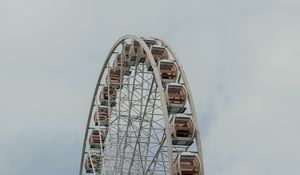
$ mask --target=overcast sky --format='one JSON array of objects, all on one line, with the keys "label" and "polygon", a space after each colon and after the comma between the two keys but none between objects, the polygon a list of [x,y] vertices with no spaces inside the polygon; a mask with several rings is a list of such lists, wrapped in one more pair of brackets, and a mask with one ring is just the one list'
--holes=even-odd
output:
[{"label": "overcast sky", "polygon": [[107,53],[116,40],[126,34],[136,34],[142,36],[154,36],[163,38],[174,48],[181,59],[188,76],[198,112],[202,139],[206,175],[300,175],[300,91],[300,0],[232,0],[182,1],[176,0],[164,2],[158,0],[146,1],[128,1],[111,2],[96,0],[0,0],[0,175],[7,175],[73,175],[78,174],[81,150],[86,120],[96,80]]}]

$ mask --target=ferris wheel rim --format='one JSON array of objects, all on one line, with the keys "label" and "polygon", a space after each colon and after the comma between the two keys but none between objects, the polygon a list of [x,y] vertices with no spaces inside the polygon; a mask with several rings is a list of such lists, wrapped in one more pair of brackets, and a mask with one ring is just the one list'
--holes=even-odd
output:
[{"label": "ferris wheel rim", "polygon": [[[139,42],[139,43],[143,48],[145,51],[153,69],[155,79],[158,86],[161,97],[161,101],[164,106],[164,116],[165,120],[168,119],[168,115],[167,117],[168,112],[166,110],[166,100],[164,95],[163,94],[163,87],[161,82],[161,78],[159,75],[157,67],[154,60],[153,56],[150,51],[145,42],[137,36],[135,35],[126,35],[122,37],[113,45],[108,54],[102,67],[100,75],[98,78],[93,97],[91,104],[90,110],[86,127],[83,145],[81,157],[80,170],[80,174],[82,174],[83,168],[84,156],[86,144],[85,140],[86,140],[88,135],[89,125],[92,114],[93,109],[93,105],[96,99],[96,96],[101,79],[102,81],[103,74],[105,70],[105,67],[110,59],[114,51],[121,43],[122,42],[127,39],[133,39]],[[169,126],[166,128],[168,132],[165,133],[169,134],[169,139],[167,138],[168,145],[171,145],[171,140],[169,123],[165,121],[165,125]],[[169,157],[170,161],[172,160],[169,154]],[[169,152],[172,148],[168,148]],[[173,171],[173,168],[171,168],[171,171]]]},{"label": "ferris wheel rim", "polygon": [[[94,92],[90,108],[87,122],[85,132],[84,139],[81,156],[80,169],[80,175],[81,175],[83,171],[84,157],[85,155],[86,141],[88,137],[89,125],[91,120],[93,109],[101,81],[103,78],[104,73],[106,69],[106,66],[114,53],[114,52],[119,45],[124,43],[126,39],[131,39],[137,41],[144,50],[150,62],[153,69],[153,78],[155,79],[160,95],[160,99],[162,106],[163,104],[163,109],[164,123],[166,131],[166,138],[168,149],[169,162],[174,162],[172,157],[173,153],[171,153],[172,150],[171,131],[168,120],[168,113],[166,103],[166,98],[164,94],[164,88],[162,84],[162,80],[156,63],[152,54],[149,48],[143,39],[135,35],[125,35],[118,40],[112,47],[107,55],[99,75],[96,86]],[[163,40],[158,38],[152,38],[160,41],[164,46],[168,48],[169,51],[172,55],[176,61],[181,75],[186,87],[190,106],[192,113],[196,115],[196,111],[188,82],[184,71],[181,64],[180,60],[173,49]],[[200,132],[198,126],[197,117],[194,118],[196,125],[196,133],[199,137],[196,137],[196,144],[198,148],[198,154],[201,161],[201,170],[203,175],[204,175],[203,164],[202,150],[200,136]],[[170,163],[170,170],[173,175],[174,173],[174,164]]]},{"label": "ferris wheel rim", "polygon": [[[182,77],[183,80],[186,86],[188,96],[192,113],[195,114],[197,114],[195,107],[194,102],[187,77],[184,70],[181,62],[174,49],[167,43],[163,40],[159,38],[154,38],[161,41],[169,50],[172,55],[176,61],[180,70]],[[202,148],[199,125],[197,117],[194,117],[193,120],[194,120],[196,124],[195,133],[197,136],[195,137],[196,139],[198,150],[198,156],[200,160],[201,166],[201,173],[204,175],[204,168]]]}]

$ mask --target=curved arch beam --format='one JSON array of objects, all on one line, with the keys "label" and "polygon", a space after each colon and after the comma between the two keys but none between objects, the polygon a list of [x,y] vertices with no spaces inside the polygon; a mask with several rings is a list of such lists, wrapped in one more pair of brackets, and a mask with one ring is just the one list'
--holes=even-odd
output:
[{"label": "curved arch beam", "polygon": [[119,39],[113,46],[109,52],[102,67],[102,69],[98,78],[96,86],[92,100],[91,105],[89,112],[88,119],[85,132],[83,145],[81,157],[80,168],[80,175],[82,175],[84,162],[84,158],[86,147],[86,143],[89,127],[90,122],[94,105],[100,84],[107,64],[115,50],[122,42],[127,39],[131,39],[135,40],[139,43],[146,53],[147,57],[149,60],[153,69],[153,73],[159,90],[161,102],[162,106],[163,104],[163,109],[164,121],[166,129],[166,135],[168,151],[168,156],[170,169],[170,173],[174,175],[175,171],[173,163],[173,156],[171,134],[171,129],[169,125],[168,117],[168,113],[166,103],[166,99],[159,70],[153,57],[150,50],[144,41],[138,37],[134,35],[126,35]]},{"label": "curved arch beam", "polygon": [[[156,39],[163,43],[164,46],[168,48],[170,52],[176,61],[178,65],[181,75],[188,93],[188,97],[190,105],[191,110],[193,115],[197,115],[196,110],[194,104],[194,103],[190,88],[189,86],[187,77],[181,63],[179,58],[175,52],[164,40],[157,38]],[[201,143],[199,125],[197,118],[197,116],[193,116],[193,118],[196,124],[196,133],[195,138],[196,136],[196,141],[198,153],[199,159],[200,157],[201,167],[201,175],[204,175],[203,156]]]}]

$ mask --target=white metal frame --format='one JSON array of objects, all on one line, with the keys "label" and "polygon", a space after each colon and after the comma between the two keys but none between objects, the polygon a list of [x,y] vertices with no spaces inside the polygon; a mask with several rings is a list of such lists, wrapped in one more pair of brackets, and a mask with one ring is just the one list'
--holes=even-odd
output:
[{"label": "white metal frame", "polygon": [[[105,140],[105,150],[100,149],[98,153],[102,156],[101,163],[102,163],[101,170],[103,174],[173,174],[175,173],[174,159],[181,153],[188,151],[193,148],[200,159],[202,175],[204,175],[202,151],[200,136],[196,112],[186,75],[178,58],[174,51],[162,39],[152,38],[161,44],[161,46],[166,48],[176,63],[178,67],[179,74],[178,81],[183,81],[177,83],[183,83],[186,89],[188,102],[192,119],[195,123],[195,137],[196,143],[194,146],[182,148],[172,144],[170,121],[165,93],[158,65],[155,61],[150,50],[142,38],[132,35],[126,35],[118,40],[110,50],[104,63],[98,79],[92,100],[85,132],[81,160],[80,170],[79,174],[84,175],[84,159],[87,155],[91,155],[87,142],[89,130],[94,129],[91,119],[97,103],[99,91],[105,85],[101,83],[105,72],[109,71],[111,67],[109,63],[110,59],[114,59],[113,55],[121,44],[124,48],[127,40],[136,41],[140,44],[141,50],[144,50],[153,70],[147,73],[146,65],[142,63],[134,65],[132,69],[132,73],[127,78],[123,78],[123,84],[125,93],[119,90],[118,94],[119,102],[115,107],[116,111],[110,107],[110,102],[108,102],[109,112],[109,131]],[[122,101],[126,101],[127,109],[127,115],[123,117]],[[161,120],[157,120],[155,110],[161,110]],[[150,147],[155,138],[157,147]],[[131,157],[128,154],[127,150],[133,151]],[[158,127],[159,134],[153,132],[157,129],[153,127]],[[113,161],[115,161],[115,165],[120,165],[117,167],[113,167]],[[151,115],[149,109],[152,109],[152,117],[146,116]],[[106,167],[105,161],[108,161],[109,166]],[[99,124],[96,128],[103,127]],[[122,70],[120,75],[124,76]],[[160,166],[163,169],[156,169]],[[142,156],[143,152],[147,156]],[[148,91],[145,87],[149,87]],[[134,118],[138,115],[138,119]],[[113,121],[114,118],[118,121]],[[95,175],[99,174],[94,172]],[[146,121],[147,125],[144,124]]]}]

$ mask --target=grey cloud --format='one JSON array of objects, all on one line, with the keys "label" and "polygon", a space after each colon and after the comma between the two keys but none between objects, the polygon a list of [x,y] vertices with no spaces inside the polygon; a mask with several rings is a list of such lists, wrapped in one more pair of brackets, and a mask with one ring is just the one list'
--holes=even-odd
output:
[{"label": "grey cloud", "polygon": [[31,1],[0,1],[0,78],[1,82],[0,101],[0,174],[77,174],[79,167],[80,152],[89,105],[100,68],[109,49],[118,38],[127,33],[142,35],[163,37],[176,50],[182,61],[189,78],[191,87],[198,111],[203,143],[206,173],[214,175],[261,174],[299,174],[300,170],[298,165],[300,154],[298,150],[300,142],[297,137],[299,132],[299,107],[300,101],[299,56],[300,26],[298,20],[300,16],[298,9],[300,2],[293,0],[284,2],[267,0],[263,1],[191,1],[187,2],[175,1],[153,1],[149,2],[133,1],[108,2],[98,1],[62,0],[46,1],[29,0]]}]

